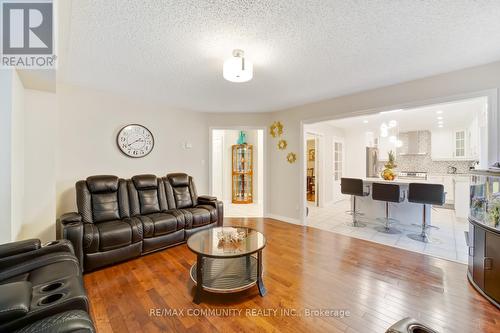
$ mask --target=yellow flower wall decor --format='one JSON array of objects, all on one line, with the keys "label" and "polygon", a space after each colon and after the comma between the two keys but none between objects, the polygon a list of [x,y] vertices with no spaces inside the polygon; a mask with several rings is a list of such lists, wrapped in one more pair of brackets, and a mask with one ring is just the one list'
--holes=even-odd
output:
[{"label": "yellow flower wall decor", "polygon": [[286,156],[288,157],[286,157],[288,162],[290,163],[294,163],[295,162],[297,158],[295,153],[291,152]]},{"label": "yellow flower wall decor", "polygon": [[287,141],[283,139],[282,139],[278,142],[277,146],[279,150],[285,150],[287,147]]},{"label": "yellow flower wall decor", "polygon": [[274,138],[281,136],[283,133],[283,126],[281,122],[277,121],[275,121],[270,127],[270,135]]}]

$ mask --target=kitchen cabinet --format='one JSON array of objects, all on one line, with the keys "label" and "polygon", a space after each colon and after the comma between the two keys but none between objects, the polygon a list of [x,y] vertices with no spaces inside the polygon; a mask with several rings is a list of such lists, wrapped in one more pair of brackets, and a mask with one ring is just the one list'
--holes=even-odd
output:
[{"label": "kitchen cabinet", "polygon": [[461,218],[467,218],[469,213],[470,195],[470,183],[469,176],[465,175],[457,175],[453,177],[454,187],[454,198],[455,216]]},{"label": "kitchen cabinet", "polygon": [[477,126],[472,125],[470,129],[443,129],[432,131],[431,136],[431,156],[432,160],[441,161],[466,160],[479,160],[479,131],[477,130]]},{"label": "kitchen cabinet", "polygon": [[431,156],[432,160],[454,160],[453,153],[454,149],[453,140],[453,135],[452,131],[446,130],[438,130],[436,131],[432,131],[431,136]]}]

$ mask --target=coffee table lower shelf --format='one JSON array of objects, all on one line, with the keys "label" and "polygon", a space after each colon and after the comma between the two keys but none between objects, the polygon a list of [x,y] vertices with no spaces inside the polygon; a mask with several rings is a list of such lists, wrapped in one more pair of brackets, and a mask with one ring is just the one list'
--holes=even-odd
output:
[{"label": "coffee table lower shelf", "polygon": [[[234,293],[248,289],[257,284],[257,270],[258,260],[253,256],[246,256],[237,258],[224,258],[226,259],[203,257],[203,273],[202,277],[203,285],[203,290],[216,293]],[[197,285],[197,264],[195,263],[190,270],[190,276],[193,282]]]}]

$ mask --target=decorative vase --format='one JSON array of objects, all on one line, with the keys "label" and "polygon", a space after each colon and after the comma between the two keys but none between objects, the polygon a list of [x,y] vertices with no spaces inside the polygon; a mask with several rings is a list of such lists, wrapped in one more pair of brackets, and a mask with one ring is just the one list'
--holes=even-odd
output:
[{"label": "decorative vase", "polygon": [[239,136],[237,142],[237,144],[242,145],[247,143],[246,140],[246,133],[244,131],[240,131]]}]

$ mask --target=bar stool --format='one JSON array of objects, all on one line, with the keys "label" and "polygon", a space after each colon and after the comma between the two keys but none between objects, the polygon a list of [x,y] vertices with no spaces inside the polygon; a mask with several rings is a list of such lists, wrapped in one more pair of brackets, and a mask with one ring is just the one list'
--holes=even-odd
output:
[{"label": "bar stool", "polygon": [[372,183],[372,196],[373,200],[381,201],[385,202],[385,218],[376,218],[385,225],[375,228],[377,231],[388,234],[396,234],[401,233],[401,231],[390,226],[400,221],[389,217],[389,202],[398,203],[404,201],[404,190],[402,193],[399,185],[395,184],[377,183]]},{"label": "bar stool", "polygon": [[427,230],[432,227],[437,229],[437,227],[427,224],[426,217],[426,205],[437,205],[442,206],[445,202],[445,197],[444,186],[441,184],[412,183],[410,183],[409,186],[408,202],[423,204],[423,217],[422,221],[421,232],[417,234],[408,234],[408,238],[425,243],[439,243],[440,241],[436,239],[432,239],[427,233]]},{"label": "bar stool", "polygon": [[353,199],[353,203],[352,210],[345,212],[353,216],[352,223],[349,223],[349,226],[356,227],[366,227],[366,224],[362,223],[357,220],[357,217],[365,214],[356,211],[356,197],[360,197],[367,196],[370,194],[368,186],[368,191],[365,190],[366,188],[363,183],[362,179],[350,178],[341,178],[341,193],[344,194],[351,195]]}]

